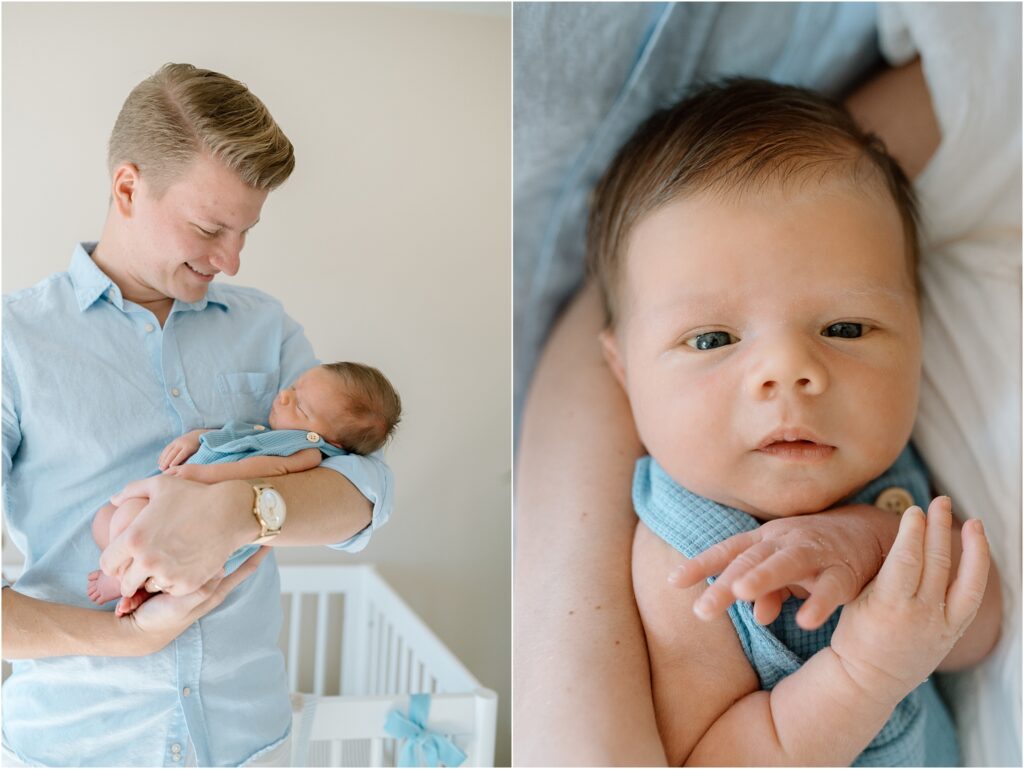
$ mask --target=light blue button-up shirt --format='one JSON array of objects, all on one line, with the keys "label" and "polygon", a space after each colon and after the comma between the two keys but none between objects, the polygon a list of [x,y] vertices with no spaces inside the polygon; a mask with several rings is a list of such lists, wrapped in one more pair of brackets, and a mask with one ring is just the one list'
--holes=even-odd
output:
[{"label": "light blue button-up shirt", "polygon": [[[37,599],[106,611],[93,604],[86,595],[86,575],[98,567],[99,550],[90,533],[94,512],[129,481],[154,474],[159,451],[173,438],[197,427],[219,427],[231,420],[264,422],[276,392],[318,362],[301,329],[276,300],[254,289],[212,284],[205,299],[192,304],[176,302],[162,329],[151,311],[129,301],[89,257],[94,243],[77,246],[69,269],[4,299],[2,424],[5,511],[11,540],[26,556],[25,569],[13,589]],[[283,657],[276,644],[281,624],[278,571],[273,554],[221,604],[157,654],[133,658],[71,656],[17,661],[3,688],[3,741],[24,760],[49,766],[181,766],[184,749],[191,742],[200,765],[235,766],[280,742],[289,732],[291,717]],[[382,459],[348,454],[323,460],[323,465],[344,474],[373,504],[373,524],[334,548],[362,550],[374,529],[386,522],[392,505],[392,478]]]}]

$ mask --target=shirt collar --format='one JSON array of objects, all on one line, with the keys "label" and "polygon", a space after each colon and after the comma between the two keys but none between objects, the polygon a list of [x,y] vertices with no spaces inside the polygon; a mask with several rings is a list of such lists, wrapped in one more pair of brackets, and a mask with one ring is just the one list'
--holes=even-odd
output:
[{"label": "shirt collar", "polygon": [[[76,243],[68,273],[74,289],[80,311],[84,311],[90,307],[100,298],[106,296],[119,310],[124,311],[124,300],[119,288],[94,262],[91,255],[97,245],[96,241]],[[203,299],[193,303],[186,303],[176,300],[171,311],[202,311],[211,303],[225,310],[230,310],[229,297],[220,285],[211,285]]]},{"label": "shirt collar", "polygon": [[68,272],[78,303],[79,309],[83,312],[94,304],[96,300],[109,291],[111,299],[123,309],[123,301],[120,291],[110,278],[92,261],[91,254],[97,244],[96,242],[83,242],[76,244]]}]

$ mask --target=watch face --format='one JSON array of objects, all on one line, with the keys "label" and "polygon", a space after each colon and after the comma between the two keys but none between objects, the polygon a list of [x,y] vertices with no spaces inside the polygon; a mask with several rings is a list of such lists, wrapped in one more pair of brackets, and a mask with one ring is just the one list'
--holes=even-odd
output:
[{"label": "watch face", "polygon": [[280,529],[284,523],[285,517],[285,505],[283,500],[279,493],[273,489],[264,489],[260,492],[259,499],[259,508],[266,525],[272,530]]}]

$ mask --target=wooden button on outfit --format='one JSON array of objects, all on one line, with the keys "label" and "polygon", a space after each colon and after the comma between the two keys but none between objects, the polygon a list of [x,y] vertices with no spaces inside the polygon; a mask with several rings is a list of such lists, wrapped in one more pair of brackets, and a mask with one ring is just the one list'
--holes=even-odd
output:
[{"label": "wooden button on outfit", "polygon": [[875,506],[890,512],[901,514],[908,508],[914,505],[914,501],[911,495],[906,489],[899,487],[889,487],[881,492],[875,500]]}]

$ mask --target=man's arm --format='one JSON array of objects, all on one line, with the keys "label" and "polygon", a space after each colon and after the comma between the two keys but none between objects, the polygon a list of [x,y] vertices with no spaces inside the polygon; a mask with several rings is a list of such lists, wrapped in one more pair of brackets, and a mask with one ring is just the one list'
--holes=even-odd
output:
[{"label": "man's arm", "polygon": [[633,465],[641,450],[625,395],[606,367],[597,338],[603,324],[597,292],[585,288],[555,329],[538,366],[525,411],[517,470],[514,651],[515,699],[514,751],[518,765],[665,765],[665,758],[655,726],[647,654],[630,578],[630,557],[635,520],[630,495]]},{"label": "man's arm", "polygon": [[[259,525],[253,514],[253,487],[248,481],[236,480],[207,485],[163,475],[133,482],[111,499],[116,505],[131,497],[148,498],[149,502],[128,528],[102,552],[100,566],[106,574],[121,576],[123,595],[131,595],[151,577],[177,597],[194,591],[220,571],[231,553],[252,541],[259,535]],[[287,503],[287,518],[281,533],[271,542],[275,546],[290,546],[332,544],[356,535],[371,523],[373,506],[347,478],[332,470],[320,467],[275,478],[274,485]]]},{"label": "man's arm", "polygon": [[164,647],[194,622],[218,606],[236,586],[254,572],[267,553],[264,548],[227,577],[215,577],[192,594],[180,597],[165,595],[154,596],[131,615],[116,617],[113,612],[95,610],[48,602],[23,595],[10,586],[2,590],[3,641],[3,658],[8,660],[29,659],[74,655],[101,656],[141,656],[153,653]]}]

